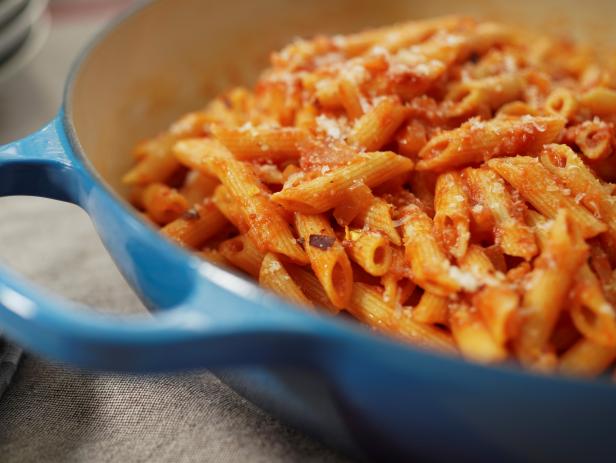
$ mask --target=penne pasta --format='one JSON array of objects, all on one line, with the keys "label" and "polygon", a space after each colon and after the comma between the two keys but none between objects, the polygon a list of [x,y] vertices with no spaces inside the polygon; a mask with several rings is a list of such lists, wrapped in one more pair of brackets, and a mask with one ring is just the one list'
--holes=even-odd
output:
[{"label": "penne pasta", "polygon": [[377,151],[388,143],[391,139],[395,131],[399,128],[406,118],[408,113],[406,109],[397,98],[391,97],[383,97],[373,108],[357,120],[348,138],[349,142],[367,151]]},{"label": "penne pasta", "polygon": [[338,240],[328,221],[322,215],[310,215],[295,213],[295,226],[304,243],[304,247],[312,268],[333,305],[339,308],[344,308],[348,303],[352,289],[353,275],[349,259],[342,245]]},{"label": "penne pasta", "polygon": [[474,275],[481,279],[484,279],[495,272],[495,267],[489,255],[483,247],[472,243],[463,257],[457,260],[461,269]]},{"label": "penne pasta", "polygon": [[163,234],[182,246],[195,249],[203,246],[207,240],[213,237],[223,230],[228,222],[215,205],[209,201],[205,201],[201,205],[195,206],[189,210],[182,216],[166,225],[160,230]]},{"label": "penne pasta", "polygon": [[426,291],[422,295],[418,303],[412,310],[412,318],[420,323],[447,325],[449,321],[449,309],[450,301],[448,297],[436,295]]},{"label": "penne pasta", "polygon": [[324,212],[338,205],[342,194],[354,185],[362,183],[371,188],[376,186],[396,176],[409,171],[413,168],[413,163],[408,159],[390,152],[358,153],[356,160],[347,166],[341,167],[316,178],[282,190],[272,196],[273,200],[289,210],[309,214]]},{"label": "penne pasta", "polygon": [[179,191],[181,195],[185,198],[190,206],[201,203],[203,200],[212,195],[215,189],[219,184],[218,180],[214,177],[206,175],[193,171],[191,171],[188,175],[183,185]]},{"label": "penne pasta", "polygon": [[218,250],[223,257],[233,265],[255,278],[258,278],[264,255],[251,240],[245,235],[240,235],[221,242],[218,247]]},{"label": "penne pasta", "polygon": [[364,227],[371,231],[380,233],[386,236],[393,244],[398,246],[402,244],[401,239],[391,215],[391,207],[387,202],[382,199],[377,197],[373,197],[365,209],[358,214],[357,220],[360,226]]},{"label": "penne pasta", "polygon": [[420,161],[416,165],[418,170],[425,170],[442,171],[456,167],[479,163],[498,156],[510,156],[522,153],[531,153],[540,150],[543,145],[556,141],[564,125],[565,120],[560,117],[552,116],[539,117],[527,116],[516,118],[498,118],[483,122],[474,119],[464,124],[460,128],[445,132],[432,138],[419,152]]},{"label": "penne pasta", "polygon": [[381,276],[387,273],[392,263],[392,251],[387,238],[379,233],[351,230],[348,234],[349,245],[347,251],[350,258],[371,275],[376,276]]},{"label": "penne pasta", "polygon": [[172,151],[174,156],[182,165],[201,173],[206,176],[216,176],[215,172],[209,167],[209,160],[214,157],[229,158],[233,157],[232,153],[223,145],[215,140],[202,138],[188,138],[180,141],[173,145]]},{"label": "penne pasta", "polygon": [[312,307],[312,303],[303,293],[299,287],[287,272],[279,258],[275,255],[271,253],[267,253],[264,257],[260,268],[259,277],[259,284],[263,287],[270,290],[285,299],[293,303],[306,307]]},{"label": "penne pasta", "polygon": [[575,144],[586,158],[590,160],[597,161],[606,159],[613,153],[616,142],[616,138],[613,124],[607,123],[600,120],[584,121],[584,122],[575,126],[568,128],[565,134],[565,138],[568,143]]},{"label": "penne pasta", "polygon": [[582,339],[567,351],[563,355],[559,365],[559,372],[567,376],[584,377],[592,377],[601,374],[616,358],[616,347],[607,347],[596,343],[588,339]]},{"label": "penne pasta", "polygon": [[442,246],[454,257],[461,258],[466,252],[470,238],[470,214],[469,201],[460,175],[456,171],[440,174],[436,183],[434,202],[435,211],[434,220],[434,233]]},{"label": "penne pasta", "polygon": [[518,73],[503,73],[502,75],[486,77],[482,79],[462,81],[453,86],[446,96],[445,101],[451,104],[448,114],[452,117],[456,117],[480,114],[482,110],[492,111],[507,103],[517,99],[522,95],[524,81]]},{"label": "penne pasta", "polygon": [[353,120],[361,118],[364,114],[364,110],[362,104],[362,96],[358,87],[354,81],[348,78],[343,78],[339,84],[339,88],[341,103],[345,110],[349,119]]},{"label": "penne pasta", "polygon": [[588,248],[583,239],[577,225],[567,211],[561,209],[549,230],[549,238],[537,261],[534,269],[531,273],[521,305],[523,312],[519,334],[514,343],[517,355],[521,362],[530,367],[535,367],[548,348],[547,343],[557,321],[571,286],[574,280],[574,276],[583,264],[588,254]]},{"label": "penne pasta", "polygon": [[464,286],[470,289],[476,284],[475,279],[468,275],[459,275],[458,269],[452,266],[432,233],[433,226],[432,221],[418,206],[408,204],[402,212],[402,219],[403,240],[406,258],[410,262],[415,282],[424,289],[438,295],[446,296],[459,290]]},{"label": "penne pasta", "polygon": [[504,347],[509,340],[513,339],[518,335],[520,323],[519,304],[519,296],[516,291],[505,285],[499,285],[495,286],[488,286],[479,291],[473,298],[472,302],[481,315],[484,322],[492,337],[497,344]]},{"label": "penne pasta", "polygon": [[600,218],[607,226],[607,233],[612,239],[616,239],[616,204],[611,195],[606,194],[605,188],[578,156],[567,145],[548,145],[540,156],[541,163],[547,169],[570,190],[576,202],[582,204],[596,217]]},{"label": "penne pasta", "polygon": [[559,87],[552,91],[546,100],[545,104],[547,112],[562,117],[567,120],[571,120],[577,111],[578,103],[577,99],[571,90],[563,87]]},{"label": "penne pasta", "polygon": [[170,134],[162,134],[154,139],[143,143],[138,146],[135,151],[135,156],[139,161],[135,166],[125,174],[121,181],[126,185],[135,186],[143,186],[153,182],[164,182],[168,179],[177,171],[180,166],[171,151],[173,146],[177,140],[177,136]]},{"label": "penne pasta", "polygon": [[482,320],[480,314],[474,309],[465,304],[454,304],[450,311],[449,324],[451,328],[452,334],[463,356],[479,363],[498,363],[504,361],[507,357],[507,353],[506,349],[495,341]]},{"label": "penne pasta", "polygon": [[519,203],[515,203],[513,197],[507,189],[502,179],[493,171],[487,168],[468,168],[462,173],[469,187],[471,195],[477,204],[491,213],[494,223],[494,236],[495,242],[505,254],[522,258],[529,260],[538,252],[533,231],[525,224],[524,213],[525,206]]},{"label": "penne pasta", "polygon": [[594,237],[608,228],[598,219],[586,209],[575,201],[573,197],[557,183],[550,173],[537,159],[523,156],[518,156],[514,158],[488,160],[488,166],[499,174],[511,185],[536,209],[542,214],[551,219],[555,219],[559,209],[566,209],[570,215],[571,219],[579,228],[584,238]]},{"label": "penne pasta", "polygon": [[212,126],[212,132],[216,139],[230,151],[236,159],[247,161],[266,159],[275,162],[299,158],[299,146],[307,137],[307,132],[299,128],[285,127],[264,127],[247,125],[237,128],[232,128],[221,126]]},{"label": "penne pasta", "polygon": [[290,264],[286,267],[289,274],[307,297],[310,301],[316,305],[326,309],[333,314],[337,314],[340,310],[332,304],[327,294],[317,277],[311,272],[295,265]]},{"label": "penne pasta", "polygon": [[578,272],[572,291],[573,303],[570,309],[570,315],[577,329],[586,337],[599,344],[610,347],[616,346],[616,313],[613,306],[607,301],[598,278],[586,263]]},{"label": "penne pasta", "polygon": [[177,219],[188,209],[189,203],[178,191],[164,184],[155,182],[145,187],[142,193],[141,202],[146,212],[152,221],[160,225],[165,225]]},{"label": "penne pasta", "polygon": [[384,302],[382,297],[377,288],[361,283],[354,283],[351,299],[347,310],[359,320],[378,330],[395,335],[421,347],[433,349],[444,353],[453,354],[457,352],[450,336],[437,328],[413,320],[410,315],[403,313],[396,317],[396,310]]},{"label": "penne pasta", "polygon": [[603,87],[596,87],[586,92],[579,97],[579,103],[581,107],[588,110],[593,114],[603,116],[616,115],[616,90]]},{"label": "penne pasta", "polygon": [[236,202],[238,203],[242,222],[250,231],[248,232],[262,252],[268,251],[279,253],[298,263],[307,263],[307,256],[298,244],[282,214],[270,199],[267,191],[250,168],[246,165],[239,161],[225,158],[209,158],[207,166],[214,172]]}]

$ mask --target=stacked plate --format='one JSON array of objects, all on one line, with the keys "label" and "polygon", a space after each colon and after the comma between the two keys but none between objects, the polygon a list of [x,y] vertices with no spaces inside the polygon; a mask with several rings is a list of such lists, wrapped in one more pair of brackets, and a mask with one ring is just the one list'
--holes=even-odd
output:
[{"label": "stacked plate", "polygon": [[49,29],[49,19],[46,13],[47,0],[0,0],[0,82],[6,79],[33,57],[39,51],[47,36]]}]

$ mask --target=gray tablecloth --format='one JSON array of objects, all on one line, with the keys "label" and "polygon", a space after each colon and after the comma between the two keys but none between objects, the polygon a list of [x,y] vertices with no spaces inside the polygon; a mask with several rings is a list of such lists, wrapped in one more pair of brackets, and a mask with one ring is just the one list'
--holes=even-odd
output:
[{"label": "gray tablecloth", "polygon": [[[342,461],[343,457],[273,419],[240,397],[207,372],[189,375],[145,377],[90,374],[54,364],[26,354],[11,383],[0,401],[0,462],[109,461],[188,461],[244,462],[251,461]],[[115,311],[137,312],[145,310],[124,282],[100,243],[86,215],[74,206],[36,198],[1,198],[0,203],[0,260],[36,282],[73,300]],[[57,18],[48,43],[40,56],[16,78],[0,87],[0,143],[19,137],[41,125],[54,114],[59,104],[64,79],[70,63],[79,48],[101,24],[101,17],[87,19]]]}]

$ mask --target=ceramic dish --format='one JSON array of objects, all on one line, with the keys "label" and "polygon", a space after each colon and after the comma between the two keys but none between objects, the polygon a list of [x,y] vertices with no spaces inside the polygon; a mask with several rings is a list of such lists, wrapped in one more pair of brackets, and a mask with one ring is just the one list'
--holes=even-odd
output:
[{"label": "ceramic dish", "polygon": [[0,272],[0,325],[7,334],[33,352],[86,368],[138,372],[200,368],[226,369],[222,376],[253,401],[311,433],[360,457],[411,460],[422,457],[430,461],[607,461],[615,455],[616,389],[605,380],[583,381],[535,375],[510,367],[485,367],[423,351],[374,334],[356,324],[298,310],[242,278],[191,255],[165,240],[135,214],[125,200],[119,179],[131,164],[130,147],[138,140],[159,131],[180,114],[198,106],[231,83],[250,82],[268,54],[293,36],[327,32],[344,32],[406,19],[456,12],[481,14],[538,27],[548,24],[558,6],[560,31],[568,13],[567,32],[616,41],[609,24],[616,13],[616,3],[588,1],[582,8],[576,1],[532,2],[485,1],[473,6],[447,0],[364,2],[345,0],[290,2],[280,0],[205,2],[197,0],[160,0],[146,4],[117,23],[94,42],[77,63],[68,82],[62,110],[54,121],[30,137],[0,148],[0,195],[39,195],[75,203],[88,212],[115,263],[155,317],[119,319],[89,312],[36,288],[4,268]]}]

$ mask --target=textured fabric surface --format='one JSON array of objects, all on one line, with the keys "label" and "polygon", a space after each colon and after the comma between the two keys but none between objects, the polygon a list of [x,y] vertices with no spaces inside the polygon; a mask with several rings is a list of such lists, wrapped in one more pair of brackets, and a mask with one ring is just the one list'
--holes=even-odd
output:
[{"label": "textured fabric surface", "polygon": [[[270,417],[240,397],[209,373],[175,376],[142,377],[92,374],[67,368],[26,354],[0,402],[0,462],[153,462],[264,462],[345,461],[344,457]],[[74,206],[36,198],[1,198],[0,203],[0,261],[39,284],[72,300],[115,312],[139,312],[145,310],[123,280],[104,249],[86,215]],[[53,116],[60,102],[63,82],[76,53],[102,23],[98,11],[95,17],[75,20],[73,15],[57,17],[48,43],[40,56],[16,78],[0,87],[0,144],[22,136],[35,129]]]},{"label": "textured fabric surface", "polygon": [[0,398],[2,397],[3,393],[11,380],[21,357],[22,351],[19,347],[1,338],[1,330],[0,332]]}]

